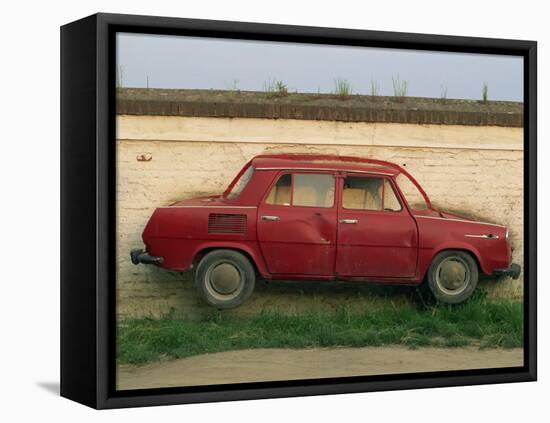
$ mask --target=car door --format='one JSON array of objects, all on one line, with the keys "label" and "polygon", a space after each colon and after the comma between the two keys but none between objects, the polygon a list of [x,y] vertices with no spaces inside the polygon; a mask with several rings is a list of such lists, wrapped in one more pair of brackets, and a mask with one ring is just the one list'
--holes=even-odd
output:
[{"label": "car door", "polygon": [[338,203],[338,224],[336,266],[335,270],[338,275],[353,277],[410,278],[414,276],[416,271],[418,238],[416,223],[406,208],[401,203],[391,180],[385,177],[377,176],[347,174],[340,178],[340,197]]},{"label": "car door", "polygon": [[326,276],[333,275],[336,250],[336,223],[335,178],[332,172],[282,172],[278,177],[259,207],[257,228],[258,232],[258,240],[269,271],[273,274],[280,274],[312,276]]}]

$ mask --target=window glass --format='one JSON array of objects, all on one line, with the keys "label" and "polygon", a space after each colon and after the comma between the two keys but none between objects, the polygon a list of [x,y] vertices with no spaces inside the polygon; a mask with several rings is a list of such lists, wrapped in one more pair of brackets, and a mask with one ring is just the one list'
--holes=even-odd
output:
[{"label": "window glass", "polygon": [[323,207],[329,208],[333,206],[334,200],[334,189],[335,185],[333,176],[326,174],[294,174],[293,177],[293,205],[298,206]]},{"label": "window glass", "polygon": [[426,202],[424,198],[418,189],[407,176],[403,174],[399,174],[396,179],[396,181],[406,200],[410,208],[416,210],[422,210],[428,208]]},{"label": "window glass", "polygon": [[374,210],[382,210],[382,189],[383,179],[376,177],[363,177],[347,176],[344,181],[344,187],[342,203],[344,208],[349,209]]},{"label": "window glass", "polygon": [[266,204],[290,206],[291,201],[291,185],[292,179],[290,174],[283,174],[272,188],[266,200]]},{"label": "window glass", "polygon": [[385,179],[384,182],[384,199],[383,204],[384,206],[384,210],[389,211],[400,211],[402,208],[397,197],[389,180]]},{"label": "window glass", "polygon": [[231,190],[227,195],[227,199],[233,199],[237,198],[242,191],[250,180],[253,174],[254,170],[253,166],[250,166],[241,176]]},{"label": "window glass", "polygon": [[334,194],[335,184],[333,175],[319,174],[285,174],[279,177],[277,182],[272,188],[265,201],[267,204],[288,206],[292,205],[297,206],[322,207],[331,208],[334,203]]}]

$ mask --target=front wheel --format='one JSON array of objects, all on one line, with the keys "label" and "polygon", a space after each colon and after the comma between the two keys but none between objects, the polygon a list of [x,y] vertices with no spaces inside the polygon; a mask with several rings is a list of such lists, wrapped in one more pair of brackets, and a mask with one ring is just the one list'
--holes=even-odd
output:
[{"label": "front wheel", "polygon": [[208,304],[219,309],[227,309],[236,307],[242,304],[253,291],[255,284],[255,272],[253,267],[247,257],[240,253],[232,250],[221,249],[212,251],[205,255],[201,260],[197,268],[195,275],[195,283],[198,291],[204,301]]},{"label": "front wheel", "polygon": [[445,303],[455,304],[463,302],[470,297],[476,288],[478,282],[479,274],[478,267],[476,262],[471,255],[463,251],[453,250],[448,250],[440,253],[434,258],[428,272],[427,278],[430,289],[436,299]]}]

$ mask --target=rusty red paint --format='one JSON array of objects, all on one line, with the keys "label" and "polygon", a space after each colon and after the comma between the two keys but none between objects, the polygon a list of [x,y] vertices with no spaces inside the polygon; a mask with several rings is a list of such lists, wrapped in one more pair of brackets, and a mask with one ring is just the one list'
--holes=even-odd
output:
[{"label": "rusty red paint", "polygon": [[[510,265],[510,246],[504,226],[474,221],[434,209],[427,195],[415,178],[399,165],[380,160],[344,156],[293,154],[259,155],[247,163],[229,185],[223,194],[179,201],[167,207],[160,207],[152,215],[143,233],[143,240],[150,255],[163,257],[162,268],[180,271],[188,269],[203,251],[215,248],[227,248],[242,251],[253,261],[260,274],[266,279],[339,280],[416,284],[422,281],[434,256],[442,250],[457,249],[469,251],[478,261],[481,271],[487,274]],[[334,202],[332,207],[312,207],[273,205],[265,202],[270,189],[282,173],[318,173],[334,175]],[[347,174],[379,177],[389,181],[403,207],[398,211],[374,210],[350,210],[342,207],[344,178]],[[419,212],[410,208],[396,181],[398,174],[406,175],[425,198],[427,209]],[[240,178],[250,166],[254,167],[254,174],[236,198],[228,198]],[[212,216],[232,215],[240,217],[226,220],[237,229],[212,230]],[[493,239],[466,237],[465,234],[480,234],[489,233],[499,236]],[[278,220],[263,220],[261,216],[277,216]],[[341,220],[357,220],[355,224],[341,224]]]}]

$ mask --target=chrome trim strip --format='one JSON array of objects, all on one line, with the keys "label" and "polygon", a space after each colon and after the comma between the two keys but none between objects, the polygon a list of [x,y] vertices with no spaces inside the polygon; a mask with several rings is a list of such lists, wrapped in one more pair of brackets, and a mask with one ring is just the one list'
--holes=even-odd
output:
[{"label": "chrome trim strip", "polygon": [[463,236],[467,237],[476,238],[495,239],[499,239],[499,236],[497,235],[490,235],[484,234],[480,235],[476,234],[466,234]]},{"label": "chrome trim strip", "polygon": [[257,207],[255,206],[222,206],[208,205],[204,205],[202,206],[166,206],[156,207],[159,208],[203,208],[220,209],[218,208],[225,209],[257,209]]},{"label": "chrome trim strip", "polygon": [[372,171],[350,170],[346,170],[331,168],[309,168],[287,167],[258,167],[254,169],[257,170],[299,170],[324,171],[347,172],[352,173],[373,174],[378,175],[393,176],[394,174],[382,172]]},{"label": "chrome trim strip", "polygon": [[416,215],[412,215],[416,218],[436,219],[437,220],[451,221],[467,223],[479,224],[497,226],[497,227],[506,228],[506,226],[486,222],[472,221],[459,219],[447,218],[430,216]]}]

